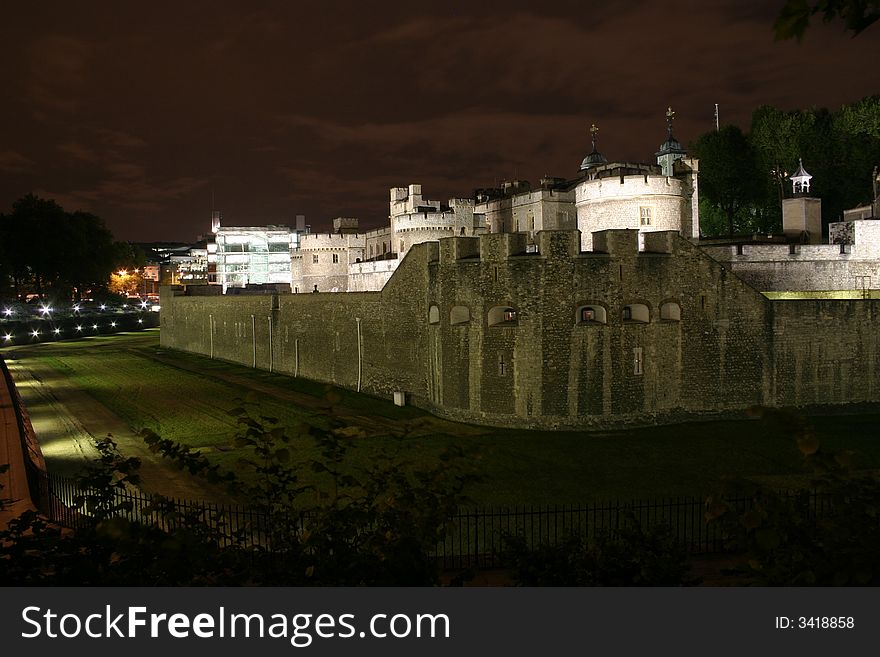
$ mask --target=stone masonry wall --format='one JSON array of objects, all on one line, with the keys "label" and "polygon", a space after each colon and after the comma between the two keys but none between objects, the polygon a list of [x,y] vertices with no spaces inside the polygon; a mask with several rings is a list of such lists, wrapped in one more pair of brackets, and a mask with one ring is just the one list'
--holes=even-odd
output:
[{"label": "stone masonry wall", "polygon": [[[603,229],[639,229],[643,231],[683,231],[682,219],[687,211],[684,186],[681,180],[653,175],[622,176],[583,181],[576,188],[577,227],[581,232],[581,251],[592,251],[592,234]],[[651,207],[651,225],[640,225],[640,207]]]},{"label": "stone masonry wall", "polygon": [[[359,361],[362,391],[384,396],[403,390],[412,402],[451,419],[494,425],[542,428],[614,427],[737,414],[753,404],[792,405],[877,401],[878,338],[873,331],[880,304],[866,301],[770,301],[673,231],[645,233],[643,253],[638,250],[637,230],[610,230],[594,234],[594,252],[581,253],[578,231],[544,231],[538,235],[539,254],[524,254],[525,234],[459,237],[414,246],[380,292],[335,294],[217,297],[172,296],[163,289],[161,342],[165,346],[357,389]],[[605,311],[607,322],[582,322],[579,309],[588,305]],[[647,306],[646,323],[623,318],[628,305],[636,319]],[[677,304],[681,313],[661,316],[664,304]],[[514,321],[490,325],[505,308]]]}]

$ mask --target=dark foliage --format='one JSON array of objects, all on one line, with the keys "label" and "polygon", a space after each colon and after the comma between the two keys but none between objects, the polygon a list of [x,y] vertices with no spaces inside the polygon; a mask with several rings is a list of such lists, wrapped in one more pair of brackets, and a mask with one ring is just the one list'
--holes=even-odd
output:
[{"label": "dark foliage", "polygon": [[19,297],[27,293],[52,294],[67,298],[80,299],[86,290],[93,290],[105,288],[111,271],[139,260],[128,245],[114,242],[112,235],[99,217],[85,212],[69,213],[52,200],[45,200],[30,194],[14,202],[11,214],[0,216],[0,288],[9,287],[14,295]]},{"label": "dark foliage", "polygon": [[697,582],[688,578],[689,567],[685,551],[675,541],[667,526],[659,525],[644,529],[634,518],[630,517],[626,523],[615,532],[604,532],[589,540],[579,535],[569,535],[556,544],[544,544],[530,551],[523,536],[510,536],[505,539],[507,559],[511,565],[514,582],[526,586],[678,586]]},{"label": "dark foliage", "polygon": [[[741,480],[724,482],[718,493],[707,499],[706,520],[722,525],[728,548],[744,557],[745,567],[731,571],[731,575],[757,585],[806,585],[811,586],[880,585],[880,565],[877,560],[880,549],[880,480],[874,472],[859,472],[852,469],[852,452],[822,449],[809,424],[802,418],[781,411],[761,409],[776,419],[781,431],[793,437],[812,477],[809,486],[795,491],[782,491]],[[731,503],[730,499],[748,497],[751,502],[743,506]]]},{"label": "dark foliage", "polygon": [[[265,539],[256,545],[244,539],[248,528],[234,525],[222,513],[184,512],[158,496],[143,521],[128,518],[132,506],[119,501],[116,492],[137,483],[138,460],[121,458],[109,437],[99,445],[103,458],[78,486],[87,492],[73,502],[83,515],[83,528],[67,532],[48,524],[35,513],[24,514],[0,534],[0,579],[8,584],[117,585],[435,585],[438,581],[437,562],[429,555],[446,533],[448,521],[462,501],[461,490],[471,477],[463,471],[461,453],[446,454],[431,467],[414,467],[391,454],[360,472],[345,464],[352,443],[364,437],[359,431],[336,420],[332,406],[339,401],[329,394],[325,417],[295,428],[293,434],[277,426],[275,419],[261,415],[257,403],[244,403],[230,412],[238,424],[237,445],[251,447],[250,456],[240,466],[250,468],[255,476],[245,479],[211,466],[202,455],[147,432],[144,437],[153,450],[171,458],[180,467],[224,486],[244,500],[264,522]],[[321,454],[310,467],[325,477],[327,486],[304,485],[290,455],[304,440],[318,444]],[[406,440],[419,431],[415,425],[404,426],[397,438]]]}]

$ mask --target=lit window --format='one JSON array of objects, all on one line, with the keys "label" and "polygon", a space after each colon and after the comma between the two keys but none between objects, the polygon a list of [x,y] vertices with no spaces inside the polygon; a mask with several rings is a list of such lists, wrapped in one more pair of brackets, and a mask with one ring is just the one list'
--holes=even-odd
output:
[{"label": "lit window", "polygon": [[492,326],[508,324],[516,324],[518,319],[517,312],[514,308],[502,306],[498,306],[490,309],[488,315],[488,325]]},{"label": "lit window", "polygon": [[647,206],[641,206],[640,209],[640,226],[652,226],[652,208]]},{"label": "lit window", "polygon": [[597,305],[590,306],[583,306],[578,309],[577,320],[580,323],[598,323],[603,324],[607,323],[607,317],[606,310],[603,306]]}]

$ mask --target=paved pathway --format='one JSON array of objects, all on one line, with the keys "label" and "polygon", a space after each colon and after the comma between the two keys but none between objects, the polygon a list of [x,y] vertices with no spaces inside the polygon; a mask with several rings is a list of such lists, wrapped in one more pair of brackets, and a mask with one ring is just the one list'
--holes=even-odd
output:
[{"label": "paved pathway", "polygon": [[103,405],[68,381],[63,386],[53,382],[59,374],[51,367],[27,356],[27,352],[17,352],[14,360],[8,360],[10,370],[27,409],[44,453],[49,471],[63,475],[73,475],[81,471],[86,464],[97,457],[96,440],[111,435],[118,445],[120,452],[127,457],[135,456],[141,459],[139,488],[147,493],[159,493],[166,496],[196,500],[207,499],[218,502],[231,501],[223,492],[198,478],[175,468],[161,456],[150,451],[143,441],[130,426]]},{"label": "paved pathway", "polygon": [[0,465],[8,465],[6,472],[0,473],[0,497],[3,501],[3,507],[0,511],[0,528],[5,528],[9,520],[19,515],[26,510],[33,509],[27,481],[22,443],[11,393],[7,387],[5,379],[0,373]]}]

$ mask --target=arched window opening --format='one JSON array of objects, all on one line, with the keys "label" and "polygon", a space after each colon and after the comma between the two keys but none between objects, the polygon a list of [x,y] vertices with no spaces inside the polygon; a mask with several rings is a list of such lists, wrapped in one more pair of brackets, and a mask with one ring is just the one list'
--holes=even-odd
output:
[{"label": "arched window opening", "polygon": [[491,308],[488,314],[488,326],[509,325],[515,325],[518,320],[518,313],[514,308],[507,306],[498,306]]},{"label": "arched window opening", "polygon": [[585,324],[595,323],[598,324],[607,324],[607,313],[605,308],[600,305],[586,305],[578,308],[577,313],[577,322]]},{"label": "arched window opening", "polygon": [[439,324],[440,320],[440,314],[439,309],[436,305],[432,305],[429,309],[429,313],[428,320],[429,324]]},{"label": "arched window opening", "polygon": [[660,312],[660,316],[661,320],[676,321],[681,321],[681,308],[679,304],[675,302],[666,302],[661,305]]},{"label": "arched window opening", "polygon": [[622,312],[622,319],[624,322],[643,323],[648,323],[650,320],[650,314],[648,306],[644,304],[631,304],[624,306]]},{"label": "arched window opening", "polygon": [[470,320],[470,312],[468,306],[453,306],[450,312],[450,325],[458,325],[468,323]]}]

